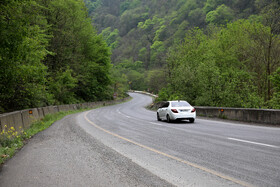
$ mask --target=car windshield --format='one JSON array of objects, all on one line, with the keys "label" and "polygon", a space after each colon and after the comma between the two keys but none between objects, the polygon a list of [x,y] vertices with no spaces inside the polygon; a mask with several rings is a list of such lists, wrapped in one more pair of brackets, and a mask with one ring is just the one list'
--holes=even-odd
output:
[{"label": "car windshield", "polygon": [[191,106],[188,102],[184,101],[180,101],[176,102],[172,102],[171,105],[173,107],[190,107]]}]

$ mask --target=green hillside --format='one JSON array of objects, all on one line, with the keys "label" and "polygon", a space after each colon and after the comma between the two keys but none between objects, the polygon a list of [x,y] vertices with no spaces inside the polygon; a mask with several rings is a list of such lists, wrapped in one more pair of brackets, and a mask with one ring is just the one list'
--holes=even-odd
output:
[{"label": "green hillside", "polygon": [[197,27],[205,29],[210,24],[220,25],[243,18],[258,19],[261,11],[266,5],[265,0],[235,0],[233,1],[221,0],[143,0],[86,0],[89,12],[93,20],[94,25],[100,33],[102,32],[110,46],[114,49],[112,59],[114,63],[119,63],[126,59],[132,59],[134,61],[142,61],[145,69],[148,69],[161,67],[165,64],[165,60],[167,49],[176,42],[182,41],[185,37],[186,31],[192,28]]},{"label": "green hillside", "polygon": [[124,89],[127,82],[132,89],[149,90],[159,94],[160,99],[186,99],[195,105],[280,108],[280,92],[279,80],[280,66],[279,57],[280,51],[279,32],[280,18],[279,1],[274,0],[151,0],[85,0],[91,18],[98,32],[102,34],[107,43],[111,48],[114,74],[119,78],[115,82],[115,89]]}]

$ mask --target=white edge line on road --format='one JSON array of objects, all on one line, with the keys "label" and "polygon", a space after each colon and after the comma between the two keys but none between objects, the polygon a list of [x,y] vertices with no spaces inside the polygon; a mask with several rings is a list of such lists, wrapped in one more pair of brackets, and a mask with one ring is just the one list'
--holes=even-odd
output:
[{"label": "white edge line on road", "polygon": [[89,120],[87,116],[90,111],[84,113],[84,119],[87,121],[96,128],[106,133],[115,137],[123,140],[138,146],[145,149],[161,155],[175,160],[177,161],[193,167],[201,170],[206,172],[217,176],[226,180],[231,181],[242,186],[249,187],[254,186],[248,183],[225,175],[210,169],[200,166],[196,164],[182,159],[175,156],[170,155],[155,149],[133,141],[117,134],[107,130],[97,125],[93,122],[90,120]]},{"label": "white edge line on road", "polygon": [[148,123],[160,126],[166,126],[158,123],[152,122],[150,122]]},{"label": "white edge line on road", "polygon": [[274,145],[267,144],[255,142],[250,141],[246,140],[239,139],[233,138],[228,137],[227,139],[231,140],[236,141],[247,143],[258,145],[270,147],[275,148],[280,148]]},{"label": "white edge line on road", "polygon": [[119,111],[119,109],[117,109],[117,112],[122,115],[128,118],[132,118],[131,117],[124,114]]}]

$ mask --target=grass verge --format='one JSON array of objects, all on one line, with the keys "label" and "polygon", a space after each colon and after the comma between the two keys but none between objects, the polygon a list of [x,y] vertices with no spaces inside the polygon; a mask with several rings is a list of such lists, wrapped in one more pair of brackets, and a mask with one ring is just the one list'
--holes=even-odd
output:
[{"label": "grass verge", "polygon": [[36,134],[46,129],[51,126],[54,122],[59,120],[68,115],[85,111],[90,109],[81,109],[79,110],[63,112],[59,112],[54,114],[50,114],[46,115],[43,119],[32,124],[28,129],[19,131],[18,133],[12,126],[10,129],[6,129],[1,132],[0,137],[0,164],[2,164],[8,159],[12,157],[13,157],[17,150],[21,149],[26,143],[28,139],[29,139]]}]

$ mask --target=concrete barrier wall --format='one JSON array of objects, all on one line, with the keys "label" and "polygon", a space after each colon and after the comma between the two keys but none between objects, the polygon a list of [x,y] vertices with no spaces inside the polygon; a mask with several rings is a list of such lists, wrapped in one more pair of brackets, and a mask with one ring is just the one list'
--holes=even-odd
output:
[{"label": "concrete barrier wall", "polygon": [[44,118],[45,114],[44,116],[43,108],[37,108],[38,113],[39,117],[39,119],[40,119]]},{"label": "concrete barrier wall", "polygon": [[11,129],[9,128],[13,127],[17,130],[15,131],[20,131],[23,127],[24,129],[23,121],[21,113],[21,111],[17,111],[15,112],[7,113],[0,116],[1,130]]},{"label": "concrete barrier wall", "polygon": [[197,114],[199,116],[212,117],[216,117],[226,119],[241,121],[248,122],[261,123],[265,124],[280,125],[280,110],[268,109],[253,109],[235,108],[231,108],[211,107],[204,107],[196,106]]},{"label": "concrete barrier wall", "polygon": [[106,101],[77,104],[50,106],[38,108],[28,109],[20,111],[11,112],[11,113],[0,114],[0,131],[9,129],[13,126],[19,133],[22,129],[26,129],[30,127],[30,125],[36,121],[41,119],[48,114],[53,114],[62,111],[67,111],[80,109],[93,108],[99,106],[103,106],[112,104],[125,101],[127,99],[121,99],[123,100]]},{"label": "concrete barrier wall", "polygon": [[71,110],[70,107],[71,109],[70,105],[58,105],[60,106],[56,106],[58,107],[58,111],[60,112],[63,111],[67,111]]},{"label": "concrete barrier wall", "polygon": [[158,97],[158,96],[151,93],[145,91],[141,91],[129,90],[129,92],[139,93],[151,96],[152,97]]},{"label": "concrete barrier wall", "polygon": [[21,111],[22,118],[23,124],[23,128],[25,129],[29,128],[32,123],[40,119],[40,116],[37,108],[32,109],[26,110]]}]

